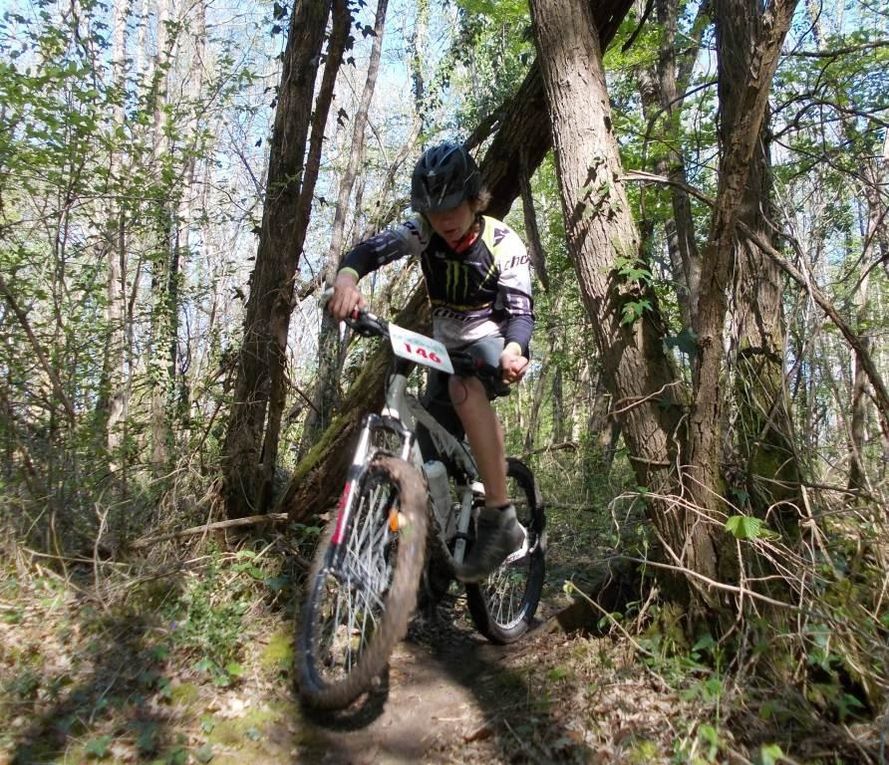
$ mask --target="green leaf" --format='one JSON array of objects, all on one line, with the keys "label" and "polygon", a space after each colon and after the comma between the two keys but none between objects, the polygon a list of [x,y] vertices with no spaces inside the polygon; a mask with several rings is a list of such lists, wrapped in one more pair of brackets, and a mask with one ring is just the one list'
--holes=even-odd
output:
[{"label": "green leaf", "polygon": [[201,763],[208,763],[213,759],[214,755],[212,746],[210,743],[206,743],[194,752],[194,756],[197,761]]},{"label": "green leaf", "polygon": [[726,530],[733,534],[738,539],[755,539],[761,536],[763,523],[761,519],[750,516],[740,515],[736,515],[728,518],[725,525]]},{"label": "green leaf", "polygon": [[632,324],[641,317],[645,310],[651,310],[652,306],[650,301],[645,299],[634,301],[630,301],[624,304],[623,309],[623,314],[621,320],[622,325]]},{"label": "green leaf", "polygon": [[279,592],[290,583],[290,578],[286,576],[276,576],[265,579],[266,586],[273,592]]},{"label": "green leaf", "polygon": [[139,752],[144,755],[153,753],[157,748],[157,723],[150,722],[141,727],[138,734],[136,744]]},{"label": "green leaf", "polygon": [[703,649],[710,650],[716,645],[716,642],[710,633],[704,633],[697,641],[692,648],[692,651],[698,651]]},{"label": "green leaf", "polygon": [[225,667],[226,672],[230,675],[234,677],[241,677],[244,673],[244,669],[242,665],[236,662],[229,662]]},{"label": "green leaf", "polygon": [[709,746],[711,751],[711,755],[715,754],[715,750],[717,749],[719,742],[719,736],[718,732],[714,726],[707,724],[701,724],[698,729],[698,734]]},{"label": "green leaf", "polygon": [[110,745],[112,738],[110,735],[105,735],[98,738],[90,740],[85,747],[85,751],[91,758],[104,759],[109,753]]},{"label": "green leaf", "polygon": [[200,660],[194,665],[196,670],[200,672],[212,672],[217,669],[218,669],[215,663],[209,657],[205,657]]},{"label": "green leaf", "polygon": [[758,765],[774,765],[784,758],[784,753],[780,746],[776,744],[768,744],[761,747],[758,758]]}]

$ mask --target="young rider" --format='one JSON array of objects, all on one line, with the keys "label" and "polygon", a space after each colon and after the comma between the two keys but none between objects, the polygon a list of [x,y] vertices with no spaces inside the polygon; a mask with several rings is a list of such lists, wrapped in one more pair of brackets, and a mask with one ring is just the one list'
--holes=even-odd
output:
[{"label": "young rider", "polygon": [[[418,254],[431,303],[434,336],[450,350],[467,351],[502,369],[503,382],[516,383],[524,376],[528,363],[528,347],[533,326],[529,257],[518,235],[503,223],[482,214],[490,195],[482,188],[479,168],[461,144],[447,142],[427,149],[417,162],[412,176],[411,197],[413,217],[358,244],[342,261],[328,308],[334,318],[342,319],[366,304],[356,284],[362,276],[393,260],[411,254]],[[475,543],[457,576],[465,582],[481,581],[524,541],[514,508],[507,499],[503,430],[489,399],[491,395],[479,378],[450,376],[432,374],[426,398],[436,399],[436,385],[445,384],[477,461],[486,496],[486,506],[478,515]],[[433,407],[432,414],[444,419]]]}]

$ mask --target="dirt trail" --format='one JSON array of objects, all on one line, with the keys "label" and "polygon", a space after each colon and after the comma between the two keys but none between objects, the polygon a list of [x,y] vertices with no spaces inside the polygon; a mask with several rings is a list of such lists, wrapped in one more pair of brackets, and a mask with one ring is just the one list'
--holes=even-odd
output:
[{"label": "dirt trail", "polygon": [[[303,720],[314,732],[314,740],[300,749],[307,762],[362,764],[367,763],[405,763],[451,761],[450,751],[456,743],[464,741],[481,757],[480,749],[491,749],[491,735],[484,706],[480,704],[474,686],[483,682],[492,665],[480,660],[474,647],[465,645],[463,651],[453,650],[450,662],[436,655],[428,646],[402,643],[394,656],[388,679],[388,688],[369,699],[364,708],[350,714]],[[484,761],[493,761],[495,757],[485,756]]]},{"label": "dirt trail", "polygon": [[303,734],[311,734],[298,751],[305,762],[356,764],[375,763],[513,762],[521,748],[521,740],[509,724],[510,709],[527,708],[530,693],[520,674],[507,665],[534,647],[537,636],[532,635],[515,647],[494,646],[453,620],[452,611],[446,610],[433,623],[415,619],[407,639],[398,645],[392,658],[389,674],[381,683],[381,687],[357,708],[342,714],[302,717]]}]

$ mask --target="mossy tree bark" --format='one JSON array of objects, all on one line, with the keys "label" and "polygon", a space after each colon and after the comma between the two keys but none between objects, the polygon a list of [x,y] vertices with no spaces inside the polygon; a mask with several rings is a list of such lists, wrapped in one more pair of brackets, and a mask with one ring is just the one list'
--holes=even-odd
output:
[{"label": "mossy tree bark", "polygon": [[[279,511],[288,513],[294,521],[307,519],[324,510],[338,494],[352,457],[354,442],[353,436],[359,428],[365,413],[382,408],[385,382],[392,356],[387,344],[381,344],[364,364],[361,372],[344,397],[338,412],[316,443],[299,463],[285,491],[277,505]],[[404,308],[394,319],[395,324],[415,331],[428,333],[431,319],[425,289],[415,289]]]},{"label": "mossy tree bark", "polygon": [[[731,367],[734,373],[733,388],[734,417],[730,421],[734,442],[737,462],[729,497],[741,510],[769,520],[794,534],[798,520],[800,470],[783,370],[785,327],[782,306],[782,279],[779,267],[746,236],[735,234],[732,244],[735,273],[733,293]],[[713,6],[721,54],[719,58],[720,142],[727,146],[745,108],[743,91],[737,87],[753,65],[761,19],[760,5],[750,0],[717,0]],[[738,219],[761,238],[774,246],[773,228],[766,217],[771,209],[771,174],[768,131],[763,118],[748,167],[748,179],[738,208]]]}]

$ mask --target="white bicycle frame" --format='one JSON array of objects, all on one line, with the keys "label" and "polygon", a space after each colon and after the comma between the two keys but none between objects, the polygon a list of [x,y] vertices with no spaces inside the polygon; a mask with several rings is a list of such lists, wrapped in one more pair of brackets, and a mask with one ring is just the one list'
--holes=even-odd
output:
[{"label": "white bicycle frame", "polygon": [[[460,504],[438,509],[430,496],[428,500],[444,550],[448,548],[452,514],[456,511],[455,542],[452,557],[454,565],[463,564],[475,501],[484,496],[484,488],[480,481],[477,465],[466,444],[453,436],[407,390],[408,376],[416,364],[453,372],[446,348],[433,340],[388,323],[383,335],[395,331],[401,343],[407,338],[413,346],[407,345],[408,353],[393,341],[395,369],[387,381],[385,403],[380,414],[365,415],[362,429],[337,510],[337,522],[332,541],[332,555],[336,557],[349,522],[358,486],[364,471],[374,456],[371,436],[377,430],[384,430],[399,436],[401,443],[399,457],[423,472],[423,458],[416,439],[415,430],[417,421],[426,427],[438,457],[448,460],[459,468],[459,473],[467,478],[465,482],[456,486]],[[529,554],[529,536],[526,530],[524,544],[506,559],[506,564]]]},{"label": "white bicycle frame", "polygon": [[[407,378],[413,363],[396,358],[396,370],[390,377],[387,384],[385,404],[380,414],[365,415],[361,432],[338,509],[338,522],[333,541],[337,545],[341,540],[343,531],[347,526],[361,473],[374,456],[371,436],[375,430],[386,430],[401,438],[401,451],[397,456],[423,471],[423,460],[415,433],[416,423],[421,423],[427,430],[439,457],[451,460],[468,479],[456,487],[460,499],[456,522],[456,541],[452,557],[457,565],[462,563],[466,553],[466,542],[472,518],[474,500],[483,495],[483,489],[475,462],[466,445],[451,434],[430,414],[412,394],[407,393]],[[454,512],[454,507],[444,509],[445,516],[439,515],[431,505],[438,524],[437,534],[446,534],[450,514]]]}]

